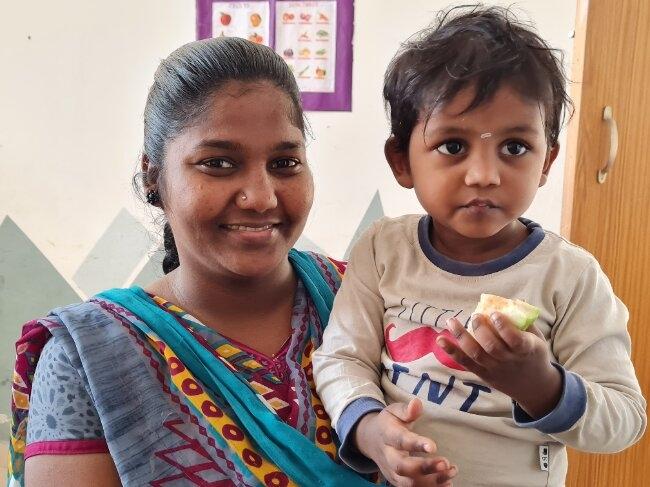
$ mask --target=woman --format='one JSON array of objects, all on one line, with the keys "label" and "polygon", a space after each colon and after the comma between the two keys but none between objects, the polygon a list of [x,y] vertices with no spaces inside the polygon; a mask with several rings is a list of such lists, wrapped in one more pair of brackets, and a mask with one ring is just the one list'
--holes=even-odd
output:
[{"label": "woman", "polygon": [[146,288],[112,289],[83,303],[54,310],[48,317],[25,324],[19,343],[14,388],[10,484],[96,486],[135,485],[368,485],[367,481],[335,462],[336,446],[329,420],[315,392],[311,371],[311,352],[319,345],[344,265],[318,255],[291,250],[305,224],[313,199],[313,180],[305,156],[304,121],[296,82],[286,63],[270,49],[235,37],[192,42],[171,54],[159,67],[145,107],[141,186],[149,203],[160,208],[166,216],[164,277]]}]

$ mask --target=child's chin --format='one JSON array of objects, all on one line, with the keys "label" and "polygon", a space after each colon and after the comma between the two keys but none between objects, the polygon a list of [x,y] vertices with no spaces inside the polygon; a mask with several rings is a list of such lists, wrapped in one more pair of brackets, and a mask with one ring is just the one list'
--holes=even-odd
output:
[{"label": "child's chin", "polygon": [[498,225],[483,223],[475,223],[460,226],[455,229],[459,234],[467,238],[474,239],[486,239],[496,236],[503,227]]}]

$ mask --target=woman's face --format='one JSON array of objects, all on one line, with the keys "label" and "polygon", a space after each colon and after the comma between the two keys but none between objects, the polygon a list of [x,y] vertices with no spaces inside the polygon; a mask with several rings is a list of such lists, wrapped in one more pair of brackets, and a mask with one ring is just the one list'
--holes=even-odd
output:
[{"label": "woman's face", "polygon": [[287,262],[287,254],[302,232],[313,200],[313,179],[306,160],[304,135],[291,119],[295,111],[288,94],[268,82],[233,82],[228,83],[212,96],[207,107],[192,124],[166,145],[161,190],[163,208],[173,231],[182,270],[225,276],[251,278],[268,275]]}]

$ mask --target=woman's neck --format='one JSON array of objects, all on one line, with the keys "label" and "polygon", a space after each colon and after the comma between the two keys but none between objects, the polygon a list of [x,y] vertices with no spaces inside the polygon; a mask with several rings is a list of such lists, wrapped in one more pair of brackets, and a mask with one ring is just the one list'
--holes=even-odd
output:
[{"label": "woman's neck", "polygon": [[[147,288],[148,292],[158,295],[182,308],[205,324],[228,336],[235,337],[248,324],[259,324],[261,320],[267,321],[281,310],[285,311],[292,308],[297,281],[288,259],[270,274],[253,278],[246,278],[237,276],[205,275],[183,266],[179,267]],[[231,327],[236,333],[228,333]]]},{"label": "woman's neck", "polygon": [[515,220],[494,235],[484,239],[469,238],[458,233],[449,228],[439,225],[434,220],[429,236],[430,242],[437,251],[449,258],[461,262],[478,264],[502,257],[512,251],[528,237],[529,232],[525,225],[519,220]]}]

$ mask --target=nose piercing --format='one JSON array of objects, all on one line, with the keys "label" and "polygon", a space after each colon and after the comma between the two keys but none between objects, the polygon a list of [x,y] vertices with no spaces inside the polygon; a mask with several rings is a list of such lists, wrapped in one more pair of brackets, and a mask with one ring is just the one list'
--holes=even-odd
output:
[{"label": "nose piercing", "polygon": [[247,200],[247,198],[246,194],[242,192],[241,196],[239,197],[243,200]]}]

